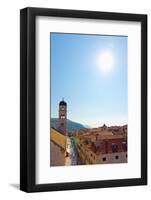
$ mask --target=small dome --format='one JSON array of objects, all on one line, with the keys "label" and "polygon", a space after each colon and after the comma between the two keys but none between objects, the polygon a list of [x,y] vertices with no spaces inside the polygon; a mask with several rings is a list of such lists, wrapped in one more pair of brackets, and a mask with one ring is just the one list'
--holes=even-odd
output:
[{"label": "small dome", "polygon": [[67,103],[63,100],[61,101],[60,101],[59,105],[67,106]]}]

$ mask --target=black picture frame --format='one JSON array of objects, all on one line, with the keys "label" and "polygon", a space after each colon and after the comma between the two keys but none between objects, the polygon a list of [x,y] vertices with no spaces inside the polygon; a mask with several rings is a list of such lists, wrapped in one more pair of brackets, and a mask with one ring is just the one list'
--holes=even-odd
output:
[{"label": "black picture frame", "polygon": [[[52,9],[44,8],[35,8],[29,7],[21,10],[20,13],[20,190],[27,192],[35,192],[52,191],[63,190],[84,189],[97,188],[114,187],[143,185],[147,185],[147,15],[139,14],[112,13],[110,12],[100,12],[77,10]],[[61,17],[76,18],[91,19],[116,20],[134,22],[141,22],[141,90],[141,157],[141,178],[124,179],[116,180],[108,180],[77,182],[64,183],[36,184],[35,179],[36,165],[35,160],[35,156],[36,152],[35,147],[36,143],[35,142],[36,133],[35,124],[35,115],[36,107],[35,109],[36,96],[35,92],[36,84],[35,85],[36,80],[35,49],[35,29],[35,20],[37,16],[48,16]]]}]

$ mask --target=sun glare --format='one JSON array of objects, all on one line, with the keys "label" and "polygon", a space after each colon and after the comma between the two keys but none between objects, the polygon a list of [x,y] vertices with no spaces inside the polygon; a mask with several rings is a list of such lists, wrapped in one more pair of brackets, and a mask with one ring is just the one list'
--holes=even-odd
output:
[{"label": "sun glare", "polygon": [[102,52],[101,53],[99,56],[98,60],[99,68],[102,70],[100,71],[107,72],[108,72],[112,70],[114,62],[113,52],[109,50],[106,50]]}]

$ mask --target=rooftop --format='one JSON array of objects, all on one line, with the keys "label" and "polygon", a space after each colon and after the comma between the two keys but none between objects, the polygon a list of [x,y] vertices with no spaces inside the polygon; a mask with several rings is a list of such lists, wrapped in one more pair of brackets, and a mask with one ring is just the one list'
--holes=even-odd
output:
[{"label": "rooftop", "polygon": [[61,102],[60,100],[59,106],[60,105],[67,106],[67,104],[64,100],[64,97]]},{"label": "rooftop", "polygon": [[50,138],[52,142],[53,142],[62,148],[65,149],[66,143],[66,137],[57,130],[53,128],[51,128],[50,136],[52,136]]}]

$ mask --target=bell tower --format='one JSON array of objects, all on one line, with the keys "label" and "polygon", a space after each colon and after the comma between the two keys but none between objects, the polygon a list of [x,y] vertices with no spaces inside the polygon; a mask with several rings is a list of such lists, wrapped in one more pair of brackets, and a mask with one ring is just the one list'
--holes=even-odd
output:
[{"label": "bell tower", "polygon": [[64,100],[63,98],[62,101],[59,102],[59,115],[58,126],[58,130],[65,135],[67,134],[67,104]]}]

